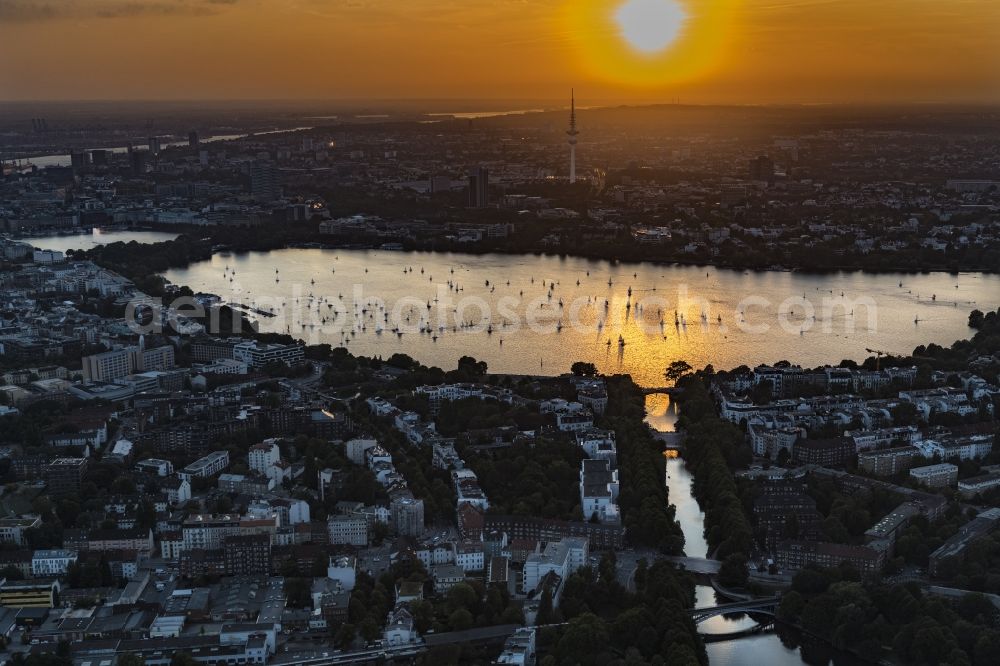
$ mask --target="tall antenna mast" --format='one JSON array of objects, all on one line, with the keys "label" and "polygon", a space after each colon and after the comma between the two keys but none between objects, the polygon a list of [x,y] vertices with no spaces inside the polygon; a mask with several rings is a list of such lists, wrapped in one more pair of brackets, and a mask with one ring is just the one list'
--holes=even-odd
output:
[{"label": "tall antenna mast", "polygon": [[575,109],[575,90],[571,88],[571,110],[569,128],[567,132],[570,149],[570,170],[569,181],[573,185],[576,181],[576,157],[575,153],[576,149],[578,131],[577,129]]}]

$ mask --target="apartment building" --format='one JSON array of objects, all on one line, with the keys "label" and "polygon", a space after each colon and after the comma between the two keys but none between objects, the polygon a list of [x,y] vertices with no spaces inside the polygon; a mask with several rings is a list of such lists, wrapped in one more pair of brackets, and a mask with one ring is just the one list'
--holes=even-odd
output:
[{"label": "apartment building", "polygon": [[328,530],[330,543],[336,545],[368,546],[368,521],[362,516],[336,515],[328,518]]},{"label": "apartment building", "polygon": [[939,488],[952,487],[957,483],[958,475],[958,467],[949,463],[941,463],[939,464],[911,468],[909,472],[910,477],[928,488]]},{"label": "apartment building", "polygon": [[178,472],[177,476],[182,479],[190,482],[195,478],[205,478],[213,476],[222,472],[229,466],[229,455],[227,451],[215,451],[197,460]]}]

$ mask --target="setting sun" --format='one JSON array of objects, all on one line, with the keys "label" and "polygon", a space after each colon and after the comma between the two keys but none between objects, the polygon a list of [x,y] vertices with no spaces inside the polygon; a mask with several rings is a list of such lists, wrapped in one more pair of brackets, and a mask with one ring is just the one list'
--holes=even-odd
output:
[{"label": "setting sun", "polygon": [[687,17],[683,7],[674,0],[629,0],[620,6],[615,15],[616,20],[621,29],[623,37],[635,48],[646,53],[655,53],[663,50],[675,42]]},{"label": "setting sun", "polygon": [[566,5],[566,20],[570,27],[580,66],[591,76],[613,84],[648,88],[700,80],[722,63],[730,44],[737,0],[706,0],[695,3],[688,0],[574,0]]}]

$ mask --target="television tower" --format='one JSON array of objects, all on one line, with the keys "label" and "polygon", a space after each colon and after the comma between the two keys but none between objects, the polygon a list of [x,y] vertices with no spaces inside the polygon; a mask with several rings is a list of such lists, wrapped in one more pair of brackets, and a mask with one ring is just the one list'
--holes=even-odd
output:
[{"label": "television tower", "polygon": [[575,93],[571,88],[571,109],[569,129],[566,134],[569,136],[568,142],[570,147],[570,170],[569,181],[571,185],[576,182],[576,153],[577,136],[579,132],[576,125],[575,104]]}]

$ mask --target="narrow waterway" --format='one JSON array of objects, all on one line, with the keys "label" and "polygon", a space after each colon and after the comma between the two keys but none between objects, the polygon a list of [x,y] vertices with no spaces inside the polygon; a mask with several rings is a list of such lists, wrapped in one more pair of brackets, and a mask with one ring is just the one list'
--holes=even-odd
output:
[{"label": "narrow waterway", "polygon": [[[817,665],[855,666],[861,663],[850,655],[840,653],[821,641],[803,642],[800,634],[793,629],[780,626],[773,632],[706,644],[710,664],[724,666],[765,665],[770,666]],[[692,475],[681,458],[671,458],[666,460],[666,480],[669,500],[676,508],[676,516],[685,537],[685,555],[692,557],[707,557],[708,546],[704,536],[704,514],[692,493]],[[646,422],[653,428],[662,432],[674,432],[677,416],[676,407],[665,394],[648,395],[646,403]],[[698,625],[702,634],[726,634],[750,628],[756,624],[750,617],[742,615],[725,617],[719,615]],[[707,607],[728,601],[717,597],[711,586],[699,584],[696,589],[696,607]]]}]

